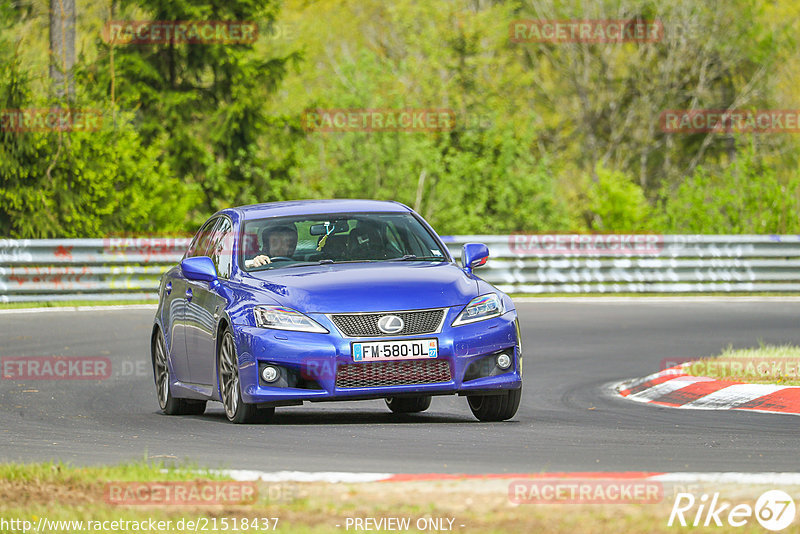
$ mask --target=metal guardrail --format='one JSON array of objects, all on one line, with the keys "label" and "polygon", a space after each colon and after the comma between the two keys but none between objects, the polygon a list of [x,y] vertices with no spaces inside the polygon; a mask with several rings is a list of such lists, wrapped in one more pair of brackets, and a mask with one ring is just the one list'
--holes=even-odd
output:
[{"label": "metal guardrail", "polygon": [[0,240],[0,302],[52,301],[63,300],[141,300],[156,299],[158,283],[163,272],[180,260],[190,242],[191,238],[107,238],[101,239],[26,240]]},{"label": "metal guardrail", "polygon": [[479,236],[449,237],[448,244],[454,252],[465,242],[476,241],[487,243],[492,258],[480,276],[504,291],[520,293],[588,293],[650,292],[657,293],[684,292],[787,292],[800,291],[800,235],[539,235]]},{"label": "metal guardrail", "polygon": [[[460,257],[463,242],[484,242],[490,247],[490,261],[477,274],[504,291],[519,293],[718,292],[800,292],[800,235],[521,235],[491,235],[451,236],[443,238],[455,256]],[[132,300],[155,299],[159,278],[164,271],[179,260],[189,243],[189,238],[109,238],[103,239],[29,240],[0,240],[0,302],[75,300]]]}]

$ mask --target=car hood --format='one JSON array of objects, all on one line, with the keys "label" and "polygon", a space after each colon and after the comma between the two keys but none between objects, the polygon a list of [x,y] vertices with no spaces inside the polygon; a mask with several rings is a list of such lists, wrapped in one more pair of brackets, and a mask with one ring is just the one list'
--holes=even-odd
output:
[{"label": "car hood", "polygon": [[247,273],[251,279],[248,283],[279,303],[305,313],[332,313],[382,311],[444,307],[464,305],[477,295],[477,282],[454,264],[421,262],[393,262],[389,263],[361,263],[320,265],[288,268]]}]

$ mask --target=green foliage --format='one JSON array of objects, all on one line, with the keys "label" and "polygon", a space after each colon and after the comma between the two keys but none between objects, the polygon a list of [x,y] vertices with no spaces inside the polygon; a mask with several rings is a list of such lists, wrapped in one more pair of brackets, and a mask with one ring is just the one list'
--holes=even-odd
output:
[{"label": "green foliage", "polygon": [[[181,230],[180,220],[174,214],[184,212],[198,197],[171,176],[168,166],[158,162],[156,149],[142,147],[139,135],[123,114],[119,115],[115,123],[112,109],[107,112],[99,130],[71,131],[0,131],[0,235],[25,238],[69,237],[98,237],[111,233],[169,233]],[[8,110],[49,108],[31,96],[28,79],[18,58],[7,64],[0,79],[0,108]],[[89,102],[72,104],[73,109],[96,110]]]},{"label": "green foliage", "polygon": [[[252,44],[109,45],[97,39],[97,45],[102,51],[99,60],[85,67],[85,86],[97,88],[96,97],[108,100],[113,76],[117,103],[124,109],[137,109],[141,120],[139,128],[148,145],[157,148],[160,160],[177,176],[202,191],[202,201],[187,218],[187,228],[192,228],[214,211],[232,205],[284,199],[289,170],[294,164],[294,131],[288,119],[267,115],[264,104],[279,85],[290,63],[300,57],[294,53],[279,57],[265,57],[257,52]],[[211,3],[195,0],[123,2],[121,18],[142,8],[146,14],[145,19],[164,20],[254,21],[264,30],[275,21],[278,3],[274,0],[243,0]]]},{"label": "green foliage", "polygon": [[621,232],[625,233],[642,232],[650,230],[651,216],[650,206],[640,186],[623,172],[610,170],[598,165],[596,169],[596,180],[591,181],[587,189],[587,202],[589,225],[592,230],[604,232]]},{"label": "green foliage", "polygon": [[15,15],[11,0],[0,0],[0,62],[5,63],[10,60],[12,46],[10,36],[11,36],[10,27]]},{"label": "green foliage", "polygon": [[[95,236],[118,232],[176,232],[193,229],[213,212],[227,206],[296,198],[358,197],[399,200],[415,208],[444,234],[576,231],[621,232],[799,232],[800,147],[797,136],[764,134],[745,147],[735,134],[677,134],[660,131],[658,118],[662,110],[692,108],[795,109],[800,81],[795,34],[800,30],[800,6],[790,0],[701,3],[692,0],[568,2],[545,0],[524,3],[463,0],[283,0],[169,0],[88,0],[78,5],[77,107],[102,109],[107,124],[97,132],[0,132],[0,236],[25,237]],[[48,107],[47,11],[35,2],[0,0],[0,109]],[[253,44],[108,45],[98,34],[108,17],[118,20],[229,20],[258,22],[261,38]],[[576,19],[657,18],[664,23],[664,38],[655,43],[514,43],[509,40],[509,22],[524,18]],[[449,109],[456,114],[456,129],[437,132],[306,132],[300,127],[303,110],[315,108]]]},{"label": "green foliage", "polygon": [[[456,115],[455,129],[437,132],[356,132],[310,133],[295,175],[297,184],[308,197],[359,197],[397,200],[415,208],[442,233],[509,233],[515,231],[567,230],[569,226],[566,203],[558,191],[555,169],[543,156],[537,157],[531,149],[535,142],[535,130],[512,106],[503,84],[520,73],[515,62],[501,54],[507,40],[506,6],[472,13],[455,8],[404,1],[391,4],[372,2],[360,5],[368,14],[360,35],[368,40],[355,55],[344,49],[329,59],[336,76],[326,81],[324,89],[316,94],[313,80],[306,108],[385,109],[449,109]],[[407,33],[384,35],[373,24],[379,22],[390,27],[414,28]],[[295,104],[303,95],[290,95]],[[349,26],[353,21],[340,21]]]},{"label": "green foliage", "polygon": [[324,175],[312,197],[356,197],[394,199],[416,208],[441,232],[448,234],[461,233],[510,233],[514,231],[542,231],[568,228],[566,208],[556,190],[551,167],[541,160],[537,161],[527,149],[527,144],[507,128],[497,127],[484,132],[463,132],[456,143],[451,137],[403,132],[391,134],[342,133],[321,135],[312,154],[324,154],[324,161],[305,163],[309,166],[320,165],[317,172]]},{"label": "green foliage", "polygon": [[778,180],[775,170],[762,164],[751,146],[741,151],[733,163],[716,171],[701,167],[688,179],[672,191],[663,190],[663,232],[668,233],[731,233],[752,234],[775,233],[800,233],[800,177],[795,177],[785,184]]},{"label": "green foliage", "polygon": [[475,132],[468,135],[457,151],[448,146],[444,159],[446,170],[440,177],[426,202],[432,224],[443,232],[453,234],[485,233],[504,234],[520,231],[537,232],[568,230],[567,209],[556,190],[552,169],[543,159],[538,161],[531,155],[526,143],[507,128],[494,128],[485,132]]}]

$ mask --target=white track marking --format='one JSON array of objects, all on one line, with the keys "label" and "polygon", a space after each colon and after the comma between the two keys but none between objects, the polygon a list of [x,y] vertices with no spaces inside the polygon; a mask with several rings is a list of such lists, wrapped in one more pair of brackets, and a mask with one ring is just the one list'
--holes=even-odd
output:
[{"label": "white track marking", "polygon": [[800,485],[800,473],[753,473],[731,472],[703,473],[681,472],[669,473],[648,477],[652,480],[664,482],[697,482],[718,483],[749,484],[761,484],[778,486],[787,485]]},{"label": "white track marking", "polygon": [[[247,470],[210,470],[201,473],[212,473],[227,476],[238,481],[297,482],[354,483],[364,483],[377,482],[390,479],[396,475],[388,473],[321,472],[282,471],[278,472],[267,472]],[[800,485],[800,473],[782,472],[756,472],[752,473],[738,472],[675,472],[653,475],[644,479],[663,482],[680,483],[696,482],[742,484],[750,485],[759,484],[777,486]],[[547,473],[532,473],[528,474],[509,474],[508,479],[517,479],[527,477],[534,479],[543,477]],[[449,475],[444,474],[448,481],[458,481]],[[578,478],[586,474],[576,473],[573,478]],[[565,479],[572,476],[568,473],[562,473]]]},{"label": "white track marking", "polygon": [[714,380],[706,377],[684,376],[680,376],[634,394],[629,395],[628,398],[642,402],[648,402],[656,399],[664,395],[683,388],[695,383],[711,381]]},{"label": "white track marking", "polygon": [[703,409],[726,408],[732,408],[771,393],[784,389],[786,387],[766,384],[735,384],[725,388],[714,392],[693,401],[682,406],[684,408],[699,408]]},{"label": "white track marking", "polygon": [[659,371],[650,375],[648,375],[642,378],[632,379],[627,380],[615,384],[613,388],[617,391],[629,390],[647,382],[655,379],[667,374],[684,375],[682,368],[670,368],[670,369]]},{"label": "white track marking", "polygon": [[94,306],[64,306],[48,307],[32,308],[0,309],[0,314],[24,314],[37,313],[60,312],[80,312],[103,311],[136,310],[150,310],[154,311],[158,308],[156,304],[138,304],[134,305],[116,305]]},{"label": "white track marking", "polygon": [[387,479],[394,475],[387,473],[364,473],[342,472],[309,472],[293,471],[265,472],[245,470],[217,470],[210,473],[217,473],[231,478],[238,481],[292,482],[316,482],[339,483],[356,483],[375,482]]}]

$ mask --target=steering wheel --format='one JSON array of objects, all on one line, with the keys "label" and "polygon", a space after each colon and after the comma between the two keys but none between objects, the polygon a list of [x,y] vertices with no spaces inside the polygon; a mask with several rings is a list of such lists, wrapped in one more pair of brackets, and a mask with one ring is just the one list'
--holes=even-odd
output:
[{"label": "steering wheel", "polygon": [[272,261],[279,260],[283,260],[296,261],[292,258],[283,256],[271,256],[270,259]]}]

